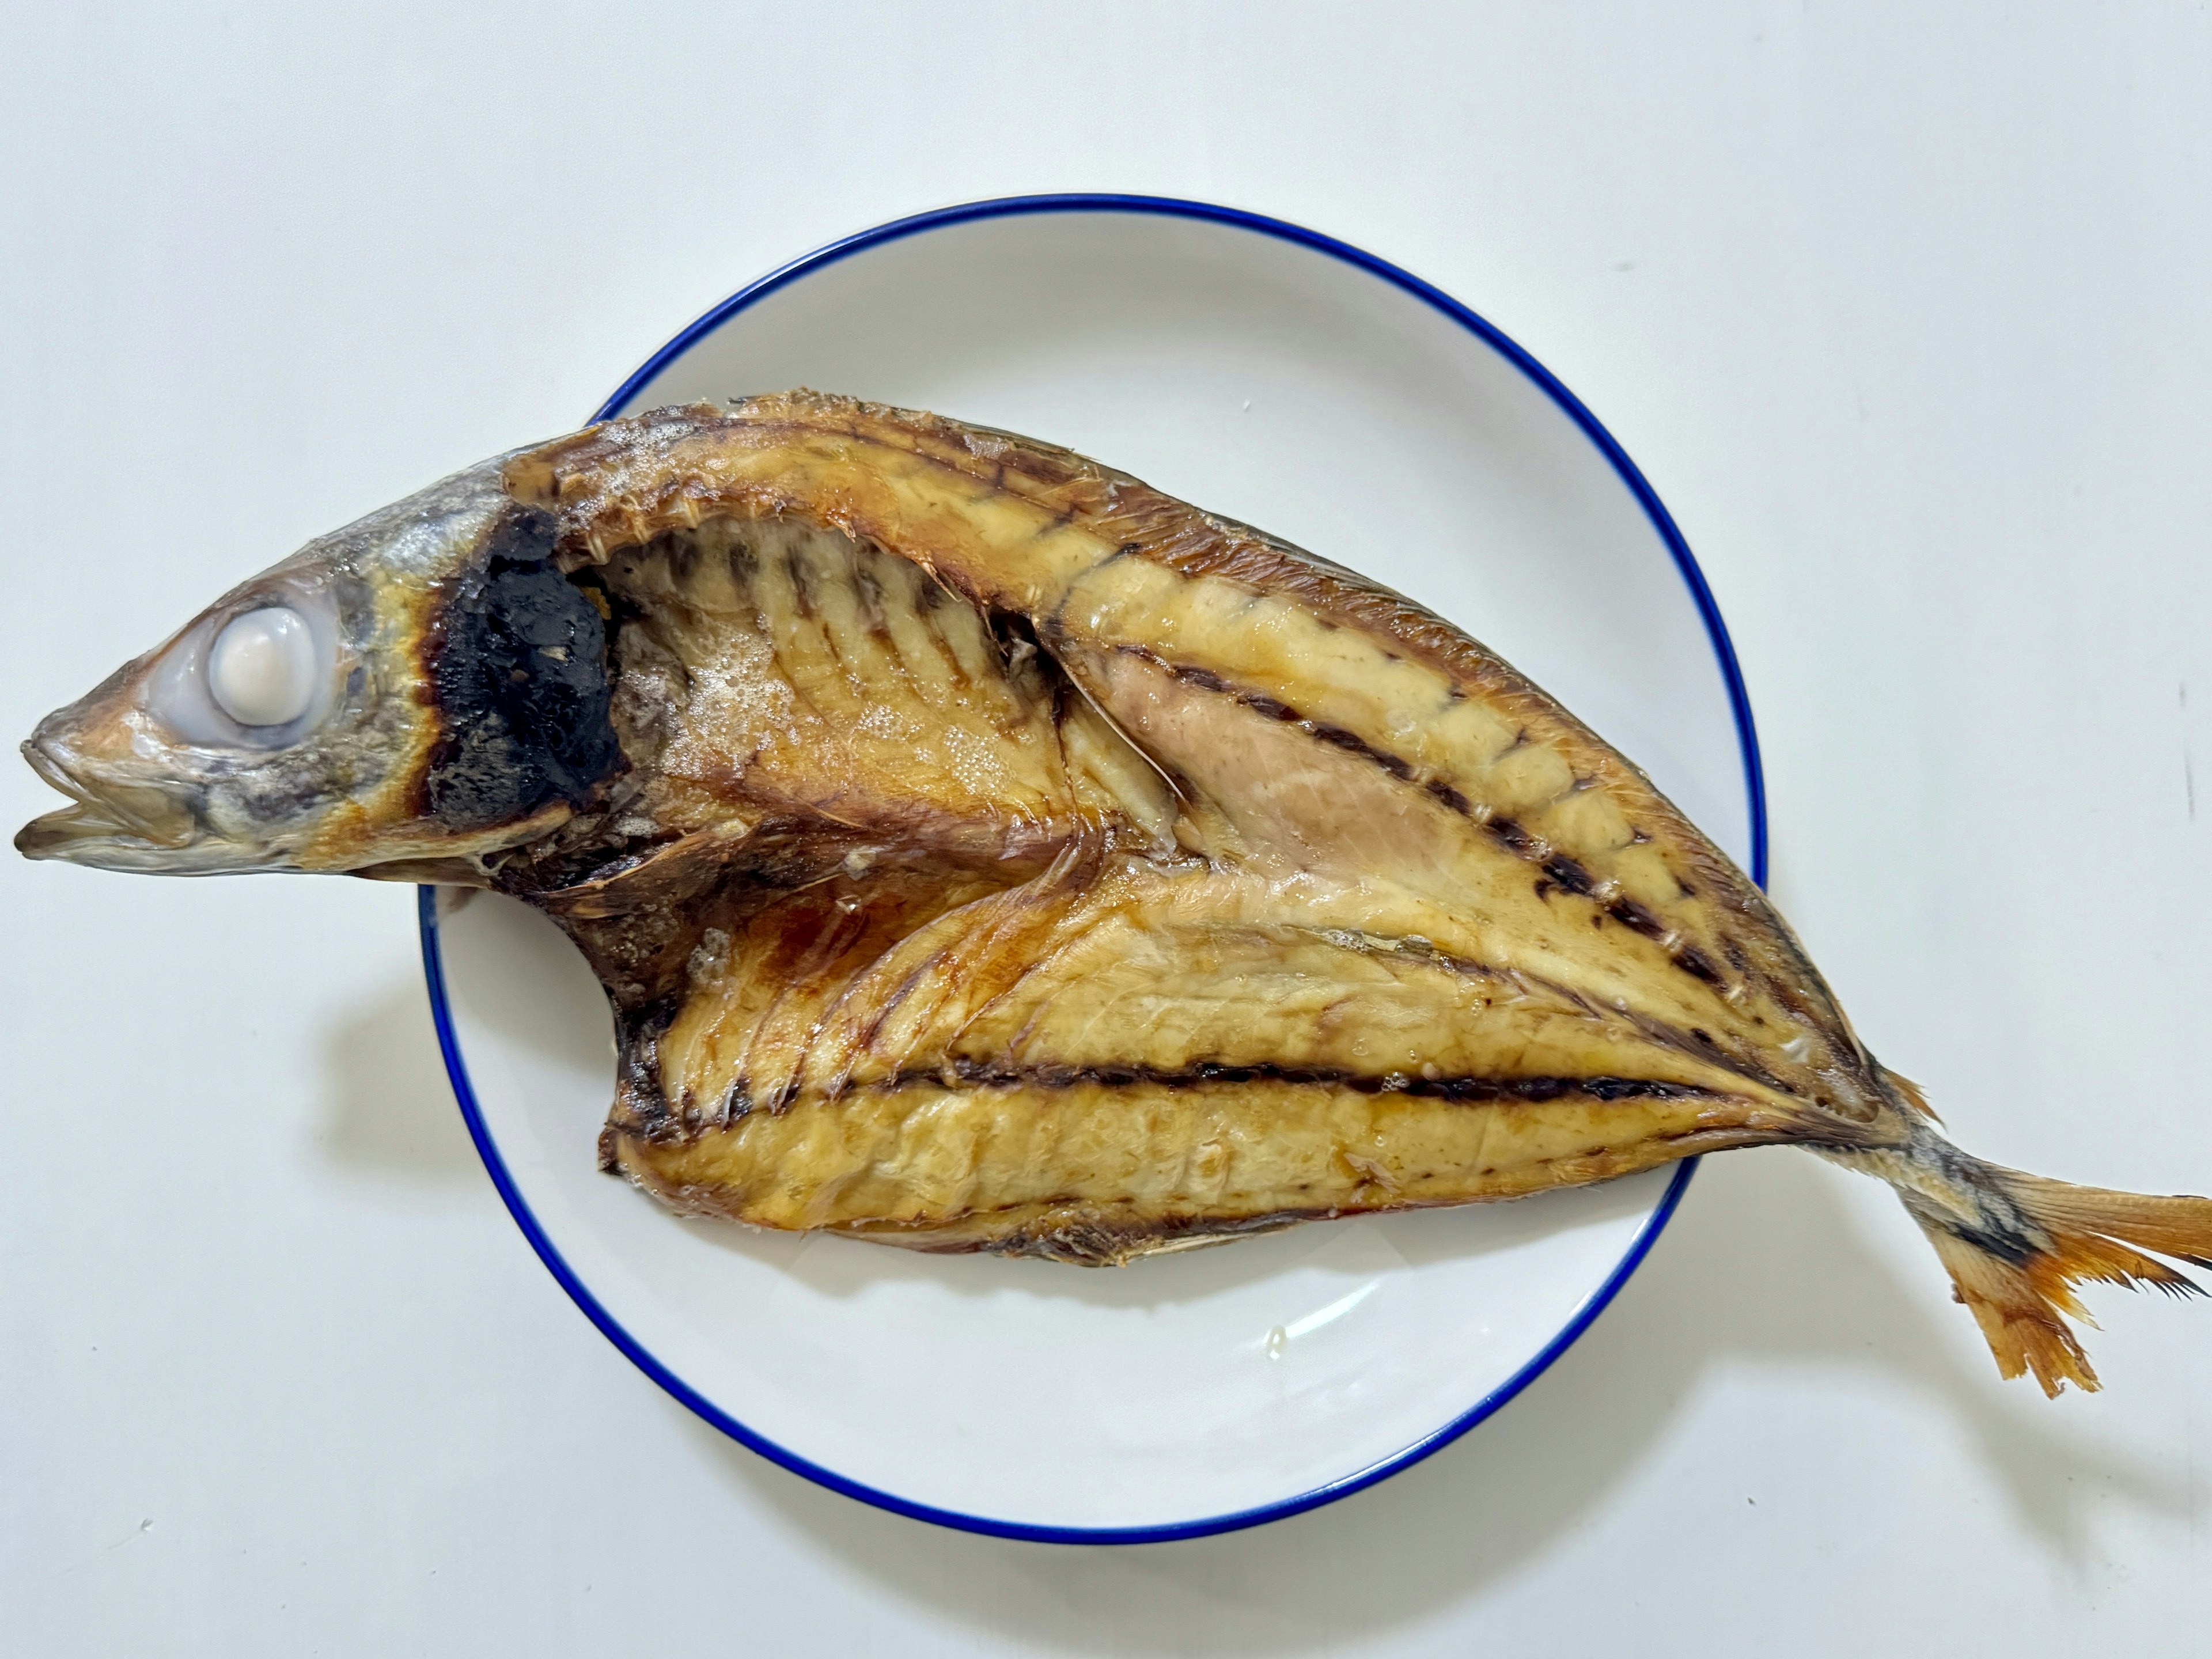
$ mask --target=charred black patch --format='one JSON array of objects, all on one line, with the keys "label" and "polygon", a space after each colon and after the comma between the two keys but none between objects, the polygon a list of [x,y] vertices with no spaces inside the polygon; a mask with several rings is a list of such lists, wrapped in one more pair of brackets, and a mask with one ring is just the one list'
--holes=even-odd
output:
[{"label": "charred black patch", "polygon": [[666,1097],[657,1044],[682,1008],[680,998],[664,998],[616,1014],[618,1057],[616,1103],[599,1142],[602,1169],[615,1169],[617,1135],[654,1142],[665,1142],[683,1139],[686,1127],[684,1116]]},{"label": "charred black patch", "polygon": [[1243,699],[1245,706],[1267,718],[1286,723],[1296,723],[1302,718],[1295,708],[1273,697],[1261,694],[1249,694]]},{"label": "charred black patch", "polygon": [[455,831],[478,830],[519,820],[558,800],[580,807],[623,762],[610,715],[611,682],[607,662],[607,626],[599,607],[552,564],[555,520],[537,509],[514,507],[495,524],[471,568],[452,583],[434,623],[428,665],[441,732],[421,785],[424,811]]}]

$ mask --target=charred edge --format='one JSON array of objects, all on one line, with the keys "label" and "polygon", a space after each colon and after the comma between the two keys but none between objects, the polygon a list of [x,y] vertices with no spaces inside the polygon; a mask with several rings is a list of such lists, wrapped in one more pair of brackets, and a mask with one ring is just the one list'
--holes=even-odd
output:
[{"label": "charred edge", "polygon": [[623,1133],[611,1120],[602,1126],[597,1139],[598,1165],[602,1173],[620,1174],[620,1147]]},{"label": "charred edge", "polygon": [[1619,1076],[1504,1078],[1461,1076],[1430,1078],[1415,1073],[1364,1074],[1338,1068],[1206,1062],[1175,1069],[1146,1066],[1006,1065],[993,1061],[955,1060],[933,1067],[902,1071],[888,1081],[891,1088],[924,1085],[1062,1089],[1087,1085],[1112,1088],[1147,1087],[1174,1089],[1265,1082],[1343,1088],[1370,1096],[1392,1093],[1464,1102],[1544,1103],[1577,1095],[1607,1103],[1629,1099],[1679,1099],[1710,1093],[1694,1085]]},{"label": "charred edge", "polygon": [[[618,1065],[616,1106],[606,1129],[653,1143],[683,1139],[684,1126],[682,1116],[666,1095],[659,1062],[659,1043],[683,1007],[683,997],[672,995],[617,1014]],[[602,1136],[603,1162],[607,1143]]]},{"label": "charred edge", "polygon": [[1027,665],[1053,665],[1051,678],[1055,695],[1067,685],[1065,678],[1048,649],[1034,619],[1024,612],[994,608],[985,613],[986,628],[997,646],[1010,682],[1017,678]]},{"label": "charred edge", "polygon": [[469,832],[517,821],[556,801],[582,807],[623,763],[611,716],[612,683],[607,659],[607,623],[599,606],[552,564],[556,520],[538,509],[511,507],[495,521],[474,561],[437,599],[425,662],[440,732],[419,785],[418,810],[455,831]]},{"label": "charred edge", "polygon": [[746,1079],[740,1078],[732,1083],[725,1092],[716,1115],[718,1127],[729,1127],[750,1115],[756,1107]]}]

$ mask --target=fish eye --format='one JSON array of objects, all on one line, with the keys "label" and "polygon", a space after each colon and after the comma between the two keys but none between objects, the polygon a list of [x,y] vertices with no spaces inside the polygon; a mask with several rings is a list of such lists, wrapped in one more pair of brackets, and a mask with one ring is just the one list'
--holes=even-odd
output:
[{"label": "fish eye", "polygon": [[217,635],[208,659],[208,690],[224,714],[246,728],[284,726],[302,717],[314,699],[319,678],[317,642],[306,619],[288,606],[272,605],[242,613],[231,619]]},{"label": "fish eye", "polygon": [[221,601],[171,642],[146,678],[140,697],[145,711],[161,722],[169,738],[193,746],[227,750],[274,750],[291,748],[328,714],[338,690],[338,671],[347,652],[333,594],[322,579],[285,572],[256,584],[259,592]]}]

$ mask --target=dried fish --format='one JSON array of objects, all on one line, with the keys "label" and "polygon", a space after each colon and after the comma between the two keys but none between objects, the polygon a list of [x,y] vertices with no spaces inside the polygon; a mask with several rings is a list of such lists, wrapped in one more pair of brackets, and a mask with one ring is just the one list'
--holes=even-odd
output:
[{"label": "dried fish", "polygon": [[1735,1146],[1791,1142],[1890,1182],[1936,1249],[2007,1375],[2095,1386],[2070,1328],[2081,1280],[2194,1288],[2158,1255],[2212,1266],[2212,1202],[2077,1188],[1981,1163],[1945,1140],[1914,1086],[1873,1060],[1767,899],[1632,766],[1507,665],[1448,623],[1355,574],[1049,446],[925,415],[798,393],[659,410],[488,462],[301,550],[40,727],[25,752],[76,803],[21,832],[27,854],[141,872],[321,871],[490,887],[526,898],[560,922],[608,988],[622,1057],[602,1158],[676,1208],[940,1250],[988,1249],[1108,1264],[1317,1218],[1522,1196]]}]

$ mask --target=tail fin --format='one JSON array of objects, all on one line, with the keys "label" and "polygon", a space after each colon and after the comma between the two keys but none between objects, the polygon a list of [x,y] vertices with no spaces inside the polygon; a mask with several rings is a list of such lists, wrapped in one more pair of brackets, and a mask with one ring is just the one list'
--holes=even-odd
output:
[{"label": "tail fin", "polygon": [[1921,1122],[1905,1146],[1891,1151],[1835,1154],[1839,1161],[1881,1175],[1889,1181],[1934,1246],[1954,1282],[1954,1297],[1973,1314],[2005,1378],[2032,1373],[2048,1396],[2055,1397],[2069,1382],[2093,1392],[2099,1382],[2068,1317],[2094,1326],[2072,1288],[2090,1280],[2132,1287],[2145,1284],[2177,1297],[2203,1293],[2195,1281],[2147,1251],[2212,1269],[2212,1200],[2191,1196],[2154,1196],[2077,1186],[2005,1169],[1968,1157]]}]

